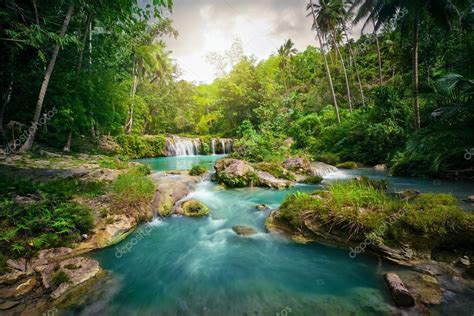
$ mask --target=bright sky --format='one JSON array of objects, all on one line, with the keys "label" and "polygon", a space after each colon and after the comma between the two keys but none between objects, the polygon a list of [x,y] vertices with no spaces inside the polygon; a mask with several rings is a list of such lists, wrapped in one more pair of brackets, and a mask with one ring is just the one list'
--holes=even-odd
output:
[{"label": "bright sky", "polygon": [[307,0],[175,0],[173,12],[170,17],[173,21],[173,25],[181,35],[176,39],[166,39],[167,44],[173,52],[172,56],[178,64],[182,72],[182,79],[190,81],[210,83],[215,77],[215,69],[206,59],[206,55],[211,52],[222,53],[230,48],[233,41],[238,38],[242,41],[245,54],[256,56],[259,60],[264,59],[276,51],[288,38],[292,39],[298,50],[303,50],[309,45],[316,46],[314,35],[311,31],[311,19],[306,17],[306,9]]}]

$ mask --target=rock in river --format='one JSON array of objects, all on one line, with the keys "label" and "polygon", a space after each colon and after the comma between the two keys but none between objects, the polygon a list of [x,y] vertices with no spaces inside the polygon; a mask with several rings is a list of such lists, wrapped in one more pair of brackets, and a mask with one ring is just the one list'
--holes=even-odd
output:
[{"label": "rock in river", "polygon": [[248,236],[252,235],[257,234],[257,232],[254,228],[242,225],[237,225],[232,227],[232,230],[238,235],[244,236]]}]

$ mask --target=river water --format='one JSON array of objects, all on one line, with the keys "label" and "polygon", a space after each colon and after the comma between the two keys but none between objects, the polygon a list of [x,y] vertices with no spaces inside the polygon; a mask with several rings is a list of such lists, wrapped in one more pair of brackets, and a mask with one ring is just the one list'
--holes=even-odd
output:
[{"label": "river water", "polygon": [[[270,211],[259,211],[254,207],[262,202],[273,208],[278,207],[287,195],[297,191],[312,192],[317,186],[303,185],[280,191],[254,188],[223,190],[211,182],[202,182],[190,196],[206,203],[211,209],[210,216],[202,218],[173,217],[144,225],[120,244],[97,252],[92,255],[110,274],[77,306],[67,312],[72,315],[282,315],[389,315],[393,309],[389,295],[383,281],[383,272],[396,268],[371,257],[360,255],[353,259],[349,257],[349,251],[315,244],[309,245],[296,244],[277,234],[270,234],[265,231],[264,222]],[[390,177],[389,182],[394,190],[408,187],[426,191],[448,191],[464,197],[472,193],[472,183],[448,183]],[[142,160],[156,171],[175,169],[188,169],[195,163],[207,164],[210,168],[219,156],[196,156],[192,157],[171,157]],[[362,174],[386,178],[386,174],[364,169],[358,171],[340,172],[329,175],[324,181],[340,180]],[[249,237],[238,236],[232,230],[233,225],[245,225],[255,228],[259,233]]]}]

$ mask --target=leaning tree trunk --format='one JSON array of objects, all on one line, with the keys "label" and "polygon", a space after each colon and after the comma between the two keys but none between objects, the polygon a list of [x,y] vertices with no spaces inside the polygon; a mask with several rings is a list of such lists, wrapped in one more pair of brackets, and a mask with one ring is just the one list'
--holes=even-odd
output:
[{"label": "leaning tree trunk", "polygon": [[360,76],[355,52],[352,50],[352,46],[347,35],[348,34],[345,34],[348,40],[348,44],[350,56],[352,57],[354,63],[354,67],[358,84],[362,102],[363,107],[365,107],[365,96],[363,90]]},{"label": "leaning tree trunk", "polygon": [[320,46],[323,57],[326,72],[331,92],[335,109],[337,120],[340,125],[341,121],[341,120],[335,92],[334,88],[331,74],[327,58],[325,52],[324,46],[318,28],[317,30],[316,17],[314,10],[313,2],[314,1],[310,0],[311,10],[317,36]]},{"label": "leaning tree trunk", "polygon": [[346,70],[344,59],[339,49],[338,45],[336,41],[336,35],[334,31],[333,34],[333,39],[334,45],[336,52],[337,55],[339,55],[342,66],[345,79],[346,87],[346,93],[347,95],[350,112],[352,112],[353,109],[352,104],[352,100],[350,88],[349,81],[347,73],[347,68]]},{"label": "leaning tree trunk", "polygon": [[137,68],[136,62],[134,62],[133,71],[133,81],[131,89],[131,102],[129,110],[129,117],[127,122],[125,126],[125,130],[127,134],[131,134],[131,133],[133,129],[133,121],[135,97],[138,85],[138,77],[136,71],[136,66]]},{"label": "leaning tree trunk", "polygon": [[[49,63],[42,83],[37,102],[33,119],[32,124],[32,128],[26,141],[20,149],[20,152],[24,152],[30,150],[33,144],[37,129],[38,123],[41,113],[44,101],[45,96],[47,91],[50,79],[55,66],[60,47],[59,43],[55,45],[53,53],[51,59]],[[71,2],[66,15],[58,38],[62,39],[66,32],[73,13],[74,6]]]},{"label": "leaning tree trunk", "polygon": [[421,125],[420,115],[419,98],[419,76],[418,72],[419,62],[418,58],[419,52],[419,28],[418,13],[416,11],[414,21],[414,27],[413,50],[413,83],[414,101],[413,99],[414,104],[415,124],[415,130],[419,130]]}]

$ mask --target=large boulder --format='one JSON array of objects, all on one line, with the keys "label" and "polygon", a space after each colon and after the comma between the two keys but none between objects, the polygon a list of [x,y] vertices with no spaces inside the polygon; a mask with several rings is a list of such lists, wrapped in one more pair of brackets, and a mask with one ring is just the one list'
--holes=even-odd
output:
[{"label": "large boulder", "polygon": [[217,174],[226,175],[234,177],[240,177],[244,176],[249,173],[255,171],[253,167],[248,163],[242,160],[226,158],[222,158],[224,159],[219,159],[216,163],[214,167]]},{"label": "large boulder", "polygon": [[179,175],[155,175],[153,178],[157,185],[157,188],[154,199],[152,203],[152,208],[155,213],[161,216],[166,217],[172,214],[175,204],[186,196],[194,189],[196,184],[200,179],[199,177],[195,177],[183,174]]},{"label": "large boulder", "polygon": [[289,158],[283,162],[283,166],[285,169],[293,171],[302,174],[306,174],[310,172],[311,168],[310,162],[307,159],[303,158]]},{"label": "large boulder", "polygon": [[216,178],[217,182],[224,185],[228,187],[244,187],[253,185],[257,185],[257,176],[253,167],[248,163],[242,160],[225,158],[217,161],[214,167],[216,172]]}]

